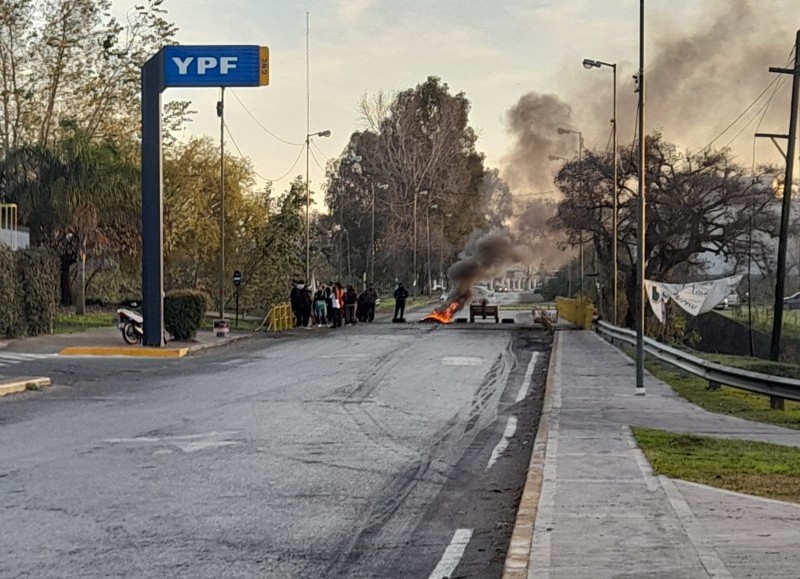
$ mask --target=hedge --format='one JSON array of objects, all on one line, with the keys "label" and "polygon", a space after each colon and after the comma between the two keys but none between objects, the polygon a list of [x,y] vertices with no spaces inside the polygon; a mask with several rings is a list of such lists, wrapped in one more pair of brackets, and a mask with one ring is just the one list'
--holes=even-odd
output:
[{"label": "hedge", "polygon": [[40,247],[15,252],[18,284],[22,294],[22,310],[25,321],[25,332],[30,336],[52,333],[57,311],[59,278],[59,271],[55,255],[48,249]]},{"label": "hedge", "polygon": [[57,310],[57,291],[59,280],[59,273],[55,256],[46,248],[37,248],[13,251],[8,247],[0,246],[0,337],[12,338],[27,335],[34,336],[52,332]]},{"label": "hedge", "polygon": [[22,300],[14,254],[12,250],[6,246],[0,244],[0,337],[15,337],[21,335],[24,331],[24,322]]},{"label": "hedge", "polygon": [[185,289],[183,290],[172,290],[165,295],[164,304],[164,320],[166,330],[177,340],[187,340],[194,337],[210,304],[210,298],[204,291]]}]

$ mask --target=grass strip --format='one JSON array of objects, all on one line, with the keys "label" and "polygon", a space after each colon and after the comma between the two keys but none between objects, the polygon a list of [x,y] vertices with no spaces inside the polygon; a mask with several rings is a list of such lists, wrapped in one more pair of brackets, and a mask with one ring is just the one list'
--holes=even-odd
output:
[{"label": "grass strip", "polygon": [[785,400],[785,411],[770,409],[769,397],[725,386],[715,391],[708,390],[708,381],[658,361],[647,360],[646,367],[656,378],[668,384],[677,393],[689,401],[710,412],[729,415],[752,421],[777,425],[800,430],[800,402]]},{"label": "grass strip", "polygon": [[765,497],[800,503],[800,448],[760,442],[711,438],[644,428],[633,428],[633,434],[655,471],[659,474],[729,490]]},{"label": "grass strip", "polygon": [[90,313],[80,316],[73,313],[61,312],[57,314],[54,326],[54,334],[64,334],[80,332],[90,329],[115,326],[116,314],[104,312]]}]

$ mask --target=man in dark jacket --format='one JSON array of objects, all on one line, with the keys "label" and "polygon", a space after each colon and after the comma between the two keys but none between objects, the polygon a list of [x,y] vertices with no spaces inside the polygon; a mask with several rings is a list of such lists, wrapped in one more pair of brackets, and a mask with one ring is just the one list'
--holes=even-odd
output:
[{"label": "man in dark jacket", "polygon": [[295,316],[295,327],[298,327],[302,325],[302,293],[301,291],[302,287],[301,282],[295,281],[293,279],[293,285],[289,296],[291,308]]},{"label": "man in dark jacket", "polygon": [[409,295],[408,291],[404,287],[402,283],[398,283],[397,289],[394,291],[395,305],[395,311],[393,321],[394,322],[404,321],[404,312],[407,299]]},{"label": "man in dark jacket", "polygon": [[369,285],[367,289],[362,293],[363,299],[363,306],[364,310],[363,313],[364,321],[373,322],[374,318],[377,300],[378,295],[373,286],[374,285]]}]

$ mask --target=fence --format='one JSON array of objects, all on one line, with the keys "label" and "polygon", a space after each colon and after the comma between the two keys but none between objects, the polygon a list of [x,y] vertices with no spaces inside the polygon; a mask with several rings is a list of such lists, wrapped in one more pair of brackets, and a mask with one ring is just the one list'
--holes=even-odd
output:
[{"label": "fence", "polygon": [[556,307],[559,317],[571,322],[586,330],[592,329],[592,322],[595,311],[594,304],[584,301],[571,299],[560,297],[556,297]]},{"label": "fence", "polygon": [[[800,380],[781,377],[729,367],[702,359],[677,349],[665,345],[645,336],[644,341],[645,351],[656,358],[709,381],[709,390],[719,389],[722,384],[751,392],[769,396],[772,409],[783,409],[785,399],[800,401]],[[612,342],[616,340],[630,344],[636,344],[636,336],[635,332],[600,321],[597,325],[597,331]]]},{"label": "fence", "polygon": [[289,303],[274,306],[271,308],[267,315],[268,324],[267,331],[271,331],[275,332],[282,331],[292,328],[295,322],[295,318]]}]

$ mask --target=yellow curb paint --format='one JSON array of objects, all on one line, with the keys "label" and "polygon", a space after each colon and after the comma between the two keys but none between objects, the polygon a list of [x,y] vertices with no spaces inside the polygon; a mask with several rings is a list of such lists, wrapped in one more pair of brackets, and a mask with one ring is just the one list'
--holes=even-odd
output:
[{"label": "yellow curb paint", "polygon": [[5,382],[0,383],[0,397],[12,394],[23,392],[29,389],[37,389],[51,384],[50,378],[44,377],[38,377],[34,378],[28,378]]},{"label": "yellow curb paint", "polygon": [[559,336],[556,332],[551,350],[546,381],[543,408],[530,462],[527,476],[504,568],[502,579],[527,579],[534,534],[534,528],[543,479],[544,461],[550,427],[550,416],[552,409],[552,396],[556,354]]},{"label": "yellow curb paint", "polygon": [[188,354],[190,348],[168,349],[134,347],[129,348],[121,347],[69,347],[60,351],[58,355],[65,356],[120,356],[139,357],[162,358],[180,358]]}]

